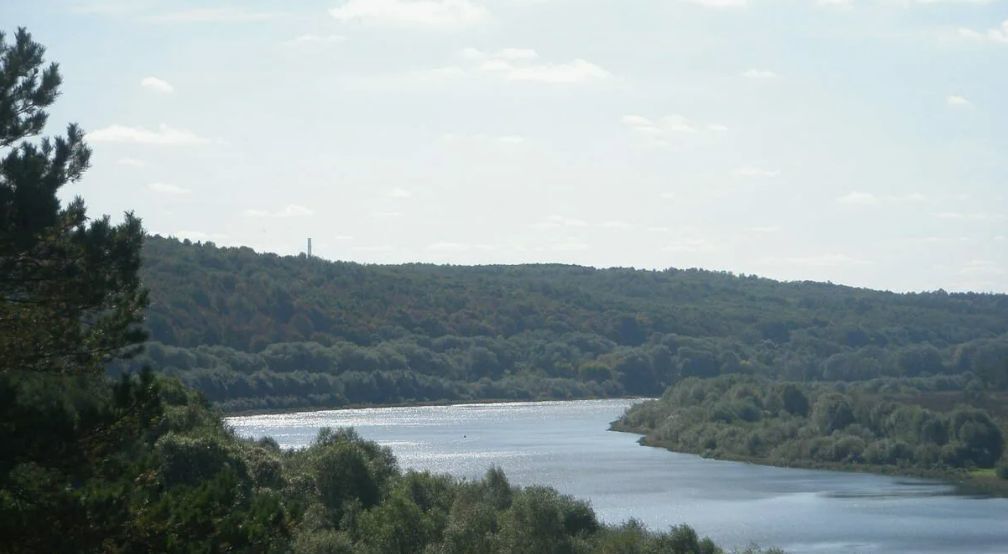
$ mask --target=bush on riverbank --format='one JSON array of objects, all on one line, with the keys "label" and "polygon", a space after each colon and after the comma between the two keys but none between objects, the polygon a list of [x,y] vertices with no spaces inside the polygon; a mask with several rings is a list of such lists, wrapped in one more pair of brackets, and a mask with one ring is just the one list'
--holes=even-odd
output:
[{"label": "bush on riverbank", "polygon": [[615,425],[616,429],[644,433],[646,443],[707,456],[760,461],[778,465],[831,466],[875,466],[899,469],[939,470],[993,467],[1004,451],[1004,436],[996,421],[984,410],[962,406],[943,412],[926,409],[901,396],[880,394],[874,386],[780,383],[748,376],[726,376],[713,379],[688,379],[667,390],[661,398],[633,406]]}]

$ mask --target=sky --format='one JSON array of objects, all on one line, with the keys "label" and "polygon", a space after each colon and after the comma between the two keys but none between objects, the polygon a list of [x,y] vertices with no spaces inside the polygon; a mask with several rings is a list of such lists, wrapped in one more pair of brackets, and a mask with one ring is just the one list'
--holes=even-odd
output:
[{"label": "sky", "polygon": [[287,254],[302,252],[309,236],[317,257],[373,263],[426,262],[460,264],[549,262],[646,268],[697,267],[790,280],[815,280],[897,291],[1008,291],[1008,0],[357,0],[297,1],[2,0],[0,26],[7,34],[24,25],[60,65],[65,84],[50,116],[49,135],[76,121],[88,132],[93,164],[84,179],[65,188],[63,197],[84,196],[92,215],[134,211],[151,233]]}]

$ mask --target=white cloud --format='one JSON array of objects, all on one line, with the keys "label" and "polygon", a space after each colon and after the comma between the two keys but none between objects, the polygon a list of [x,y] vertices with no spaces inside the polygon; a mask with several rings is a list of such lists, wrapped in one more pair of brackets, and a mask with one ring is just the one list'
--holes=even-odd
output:
[{"label": "white cloud", "polygon": [[963,275],[999,276],[1008,274],[1008,270],[996,262],[989,260],[970,260],[961,267],[958,272]]},{"label": "white cloud", "polygon": [[486,55],[485,53],[475,48],[470,47],[466,47],[459,52],[460,56],[465,59],[470,60],[482,60]]},{"label": "white cloud", "polygon": [[468,76],[469,72],[463,67],[453,65],[394,73],[353,76],[346,78],[346,83],[351,87],[371,90],[400,92],[406,89],[419,89],[442,86],[447,83],[455,84],[460,80]]},{"label": "white cloud", "polygon": [[457,252],[469,250],[470,246],[467,244],[452,242],[437,242],[428,245],[426,248],[433,251],[440,251]]},{"label": "white cloud", "polygon": [[526,60],[535,59],[539,57],[537,52],[533,49],[521,48],[505,48],[497,52],[496,57],[503,59],[514,61],[517,60]]},{"label": "white cloud", "polygon": [[955,108],[962,108],[969,107],[972,105],[970,101],[964,97],[959,95],[951,95],[946,98],[946,102],[948,106]]},{"label": "white cloud", "polygon": [[140,85],[144,88],[162,94],[170,94],[174,92],[174,87],[166,81],[153,76],[148,76],[141,80]]},{"label": "white cloud", "polygon": [[735,177],[746,178],[772,178],[776,177],[780,174],[780,170],[773,170],[751,166],[746,166],[744,167],[736,168],[732,173]]},{"label": "white cloud", "polygon": [[628,126],[636,128],[645,127],[654,127],[655,123],[651,120],[642,116],[636,115],[626,115],[621,118],[621,122]]},{"label": "white cloud", "polygon": [[499,76],[512,81],[530,81],[556,84],[575,83],[608,79],[612,75],[602,67],[582,59],[578,59],[563,63],[538,63],[539,55],[535,50],[522,48],[505,48],[492,53],[486,53],[474,48],[467,48],[462,51],[462,57],[472,62],[478,62],[476,68],[483,72]]},{"label": "white cloud", "polygon": [[474,24],[489,20],[489,13],[484,7],[465,0],[348,0],[341,5],[329,10],[330,15],[338,21],[357,21],[401,25],[440,26],[457,26]]},{"label": "white cloud", "polygon": [[118,159],[116,162],[118,166],[119,165],[130,167],[143,167],[147,164],[143,161],[135,158],[126,157]]},{"label": "white cloud", "polygon": [[509,80],[522,81],[533,81],[547,83],[572,83],[605,79],[612,75],[601,67],[583,59],[577,59],[568,63],[545,64],[531,65],[496,64],[488,70],[500,72]]},{"label": "white cloud", "polygon": [[911,193],[900,195],[877,195],[872,193],[859,191],[853,191],[836,198],[837,203],[849,205],[872,206],[884,203],[891,204],[917,204],[931,201],[928,197],[919,193]]},{"label": "white cloud", "polygon": [[278,15],[270,12],[257,12],[234,7],[220,7],[218,8],[197,8],[165,13],[147,17],[148,21],[163,23],[201,23],[250,22],[270,20]]},{"label": "white cloud", "polygon": [[391,245],[362,245],[360,246],[352,246],[350,250],[361,252],[389,252],[394,250]]},{"label": "white cloud", "polygon": [[550,215],[541,221],[533,224],[532,226],[538,228],[550,228],[573,227],[584,227],[589,224],[583,220],[559,215]]},{"label": "white cloud", "polygon": [[403,199],[412,197],[412,192],[406,189],[399,187],[395,187],[387,192],[386,195],[391,198],[398,198]]},{"label": "white cloud", "polygon": [[781,227],[777,225],[766,225],[762,226],[753,226],[748,228],[748,230],[755,233],[766,234],[779,232],[781,229]]},{"label": "white cloud", "polygon": [[303,34],[285,42],[289,45],[316,46],[331,45],[345,42],[347,40],[345,36],[336,34],[321,35],[311,34]]},{"label": "white cloud", "polygon": [[958,237],[928,236],[923,236],[919,237],[914,237],[903,239],[902,240],[908,243],[916,244],[917,243],[930,245],[937,244],[944,244],[963,243],[970,242],[971,238],[962,236]]},{"label": "white cloud", "polygon": [[968,28],[958,28],[957,33],[959,37],[972,40],[984,40],[987,38],[985,34],[981,32]]},{"label": "white cloud", "polygon": [[583,242],[575,240],[564,240],[562,241],[554,242],[549,246],[549,250],[565,252],[574,251],[583,251],[589,249],[589,245]]},{"label": "white cloud", "polygon": [[471,48],[460,50],[460,57],[466,62],[462,65],[454,65],[408,71],[391,74],[350,77],[348,83],[373,89],[400,91],[408,87],[420,87],[439,86],[449,83],[456,85],[461,79],[473,79],[481,76],[515,82],[530,82],[552,84],[578,84],[605,80],[613,77],[604,68],[582,59],[576,59],[570,62],[560,63],[540,62],[538,54],[534,50],[517,48],[506,48],[490,53]]},{"label": "white cloud", "polygon": [[616,220],[604,221],[600,226],[603,228],[614,229],[628,229],[634,227],[634,225],[630,223],[624,221]]},{"label": "white cloud", "polygon": [[71,12],[76,13],[106,16],[115,16],[131,14],[135,12],[137,8],[137,2],[133,1],[119,0],[95,0],[87,1],[81,0],[70,5]]},{"label": "white cloud", "polygon": [[1008,44],[1008,18],[1002,22],[1000,26],[983,32],[967,28],[958,28],[958,34],[962,37],[968,39],[989,41],[999,43]]},{"label": "white cloud", "polygon": [[370,215],[374,218],[384,219],[387,218],[396,218],[400,217],[403,213],[396,211],[373,211]]},{"label": "white cloud", "polygon": [[853,8],[857,3],[863,6],[867,4],[888,5],[895,5],[908,7],[914,5],[933,5],[944,4],[951,5],[960,4],[958,5],[973,4],[975,5],[991,3],[997,0],[860,0],[858,3],[853,0],[817,0],[817,5],[840,9],[848,9]]},{"label": "white cloud", "polygon": [[708,239],[700,237],[680,237],[673,240],[665,246],[662,250],[672,252],[696,252],[709,251],[715,249],[715,244]]},{"label": "white cloud", "polygon": [[428,250],[440,252],[463,252],[473,250],[478,250],[487,251],[496,249],[492,245],[486,244],[471,244],[448,241],[441,241],[427,245],[426,249]]},{"label": "white cloud", "polygon": [[148,184],[147,188],[152,191],[157,193],[173,195],[185,195],[191,193],[190,189],[167,183],[156,182]]},{"label": "white cloud", "polygon": [[685,0],[686,2],[697,5],[710,8],[716,8],[720,9],[725,8],[738,8],[748,6],[748,0]]},{"label": "white cloud", "polygon": [[663,117],[660,121],[660,127],[667,131],[687,133],[693,133],[697,131],[696,126],[686,118],[678,113]]},{"label": "white cloud", "polygon": [[491,135],[480,133],[476,134],[454,133],[446,133],[441,136],[441,140],[449,143],[483,145],[490,145],[511,146],[523,144],[526,140],[525,137],[518,135]]},{"label": "white cloud", "polygon": [[251,217],[282,218],[311,216],[315,212],[307,207],[295,204],[290,204],[285,207],[277,211],[273,211],[253,209],[248,209],[244,211],[244,215]]},{"label": "white cloud", "polygon": [[1002,214],[993,214],[982,212],[974,212],[970,213],[949,211],[935,213],[934,216],[939,219],[956,220],[970,220],[974,221],[997,220],[1001,220],[1006,218],[1006,216]]},{"label": "white cloud", "polygon": [[527,48],[504,48],[492,53],[482,51],[471,47],[467,47],[460,51],[460,55],[465,59],[472,61],[501,60],[512,61],[524,61],[538,59],[539,55],[536,50]]},{"label": "white cloud", "polygon": [[753,68],[749,68],[741,74],[744,78],[762,80],[773,79],[777,77],[777,73],[769,70]]},{"label": "white cloud", "polygon": [[880,201],[878,197],[871,193],[854,191],[837,198],[836,201],[841,204],[856,205],[877,205]]},{"label": "white cloud", "polygon": [[632,114],[621,117],[621,122],[652,146],[663,147],[669,147],[678,140],[685,136],[697,135],[705,132],[714,133],[721,133],[727,130],[726,126],[718,124],[703,124],[695,122],[680,114],[672,114],[656,120],[639,115]]},{"label": "white cloud", "polygon": [[785,265],[809,267],[836,267],[870,265],[873,262],[857,258],[844,254],[834,253],[836,254],[825,254],[808,256],[788,257],[781,257],[763,258],[763,263],[771,265]]},{"label": "white cloud", "polygon": [[175,129],[165,124],[161,124],[156,131],[138,127],[132,127],[116,124],[108,127],[90,132],[86,135],[88,140],[92,142],[125,143],[153,144],[162,145],[191,145],[204,144],[211,141],[190,131],[181,129]]}]

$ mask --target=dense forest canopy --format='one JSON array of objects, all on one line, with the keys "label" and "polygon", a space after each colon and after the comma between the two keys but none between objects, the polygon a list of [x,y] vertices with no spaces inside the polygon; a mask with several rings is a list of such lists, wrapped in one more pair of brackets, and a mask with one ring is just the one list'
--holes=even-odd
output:
[{"label": "dense forest canopy", "polygon": [[780,282],[758,277],[692,269],[658,271],[554,265],[479,266],[365,265],[297,256],[286,257],[154,236],[145,241],[143,276],[152,298],[147,323],[153,341],[133,368],[146,362],[176,375],[231,409],[466,399],[656,395],[682,378],[744,373],[798,381],[855,381],[885,376],[970,375],[980,387],[1008,387],[1008,295],[937,292],[902,294],[811,282]]}]

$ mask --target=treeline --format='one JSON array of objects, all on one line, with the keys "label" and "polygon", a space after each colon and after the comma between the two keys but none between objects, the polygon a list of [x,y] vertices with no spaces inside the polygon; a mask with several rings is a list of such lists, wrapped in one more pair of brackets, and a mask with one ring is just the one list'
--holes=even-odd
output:
[{"label": "treeline", "polygon": [[174,347],[155,342],[146,344],[145,352],[136,358],[114,364],[114,371],[150,366],[177,377],[229,411],[324,406],[497,399],[524,400],[543,398],[562,399],[617,396],[625,392],[624,386],[610,378],[589,380],[550,376],[543,372],[518,374],[499,370],[500,360],[492,350],[471,343],[487,342],[480,339],[462,339],[450,348],[435,351],[408,341],[395,341],[371,347],[342,343],[325,346],[318,343],[283,343],[271,345],[259,353],[247,353],[221,346]]},{"label": "treeline", "polygon": [[322,430],[310,448],[282,451],[272,439],[256,441],[236,438],[206,402],[176,382],[146,374],[121,379],[115,386],[101,380],[34,375],[0,375],[0,491],[0,534],[5,552],[262,552],[411,554],[420,553],[580,553],[597,552],[711,554],[723,551],[685,525],[654,533],[633,521],[617,526],[601,524],[588,504],[543,487],[513,488],[500,470],[490,470],[482,480],[470,481],[426,473],[402,472],[388,449],[359,438],[352,430]]},{"label": "treeline", "polygon": [[697,270],[648,271],[551,265],[461,267],[424,265],[377,266],[257,253],[248,248],[219,248],[214,245],[149,236],[144,246],[143,282],[150,288],[151,306],[146,321],[152,339],[147,354],[113,372],[150,365],[177,376],[229,409],[240,409],[446,400],[558,398],[657,394],[680,379],[738,373],[795,381],[856,381],[884,376],[899,377],[968,373],[976,388],[1008,388],[1008,295],[927,293],[897,294],[818,283],[783,283],[761,278]]},{"label": "treeline", "polygon": [[[1005,442],[1003,429],[988,411],[957,402],[970,399],[962,393],[962,379],[948,378],[881,380],[852,384],[815,384],[771,381],[751,376],[725,376],[713,379],[687,379],[668,389],[661,398],[635,405],[613,425],[615,429],[642,433],[646,444],[712,457],[745,460],[786,466],[831,467],[936,471],[990,468],[1006,462],[1003,457]],[[986,401],[1003,412],[1003,394]],[[980,399],[973,399],[977,406],[985,403]]]}]

